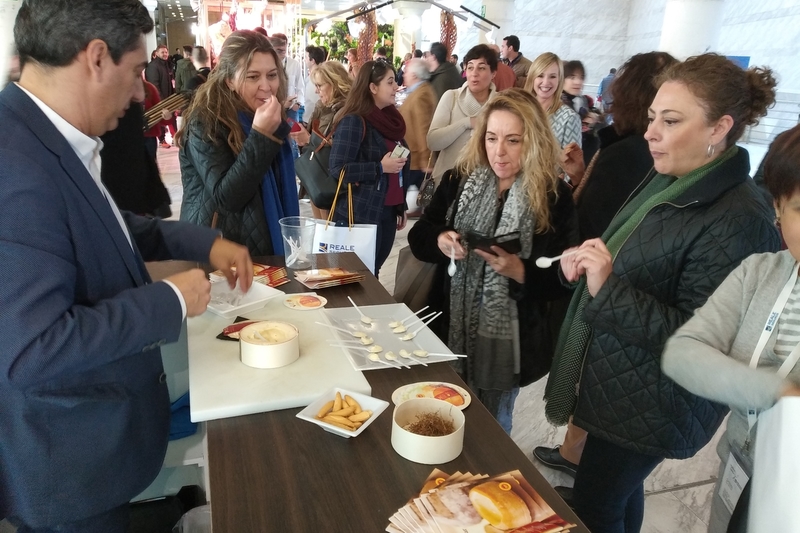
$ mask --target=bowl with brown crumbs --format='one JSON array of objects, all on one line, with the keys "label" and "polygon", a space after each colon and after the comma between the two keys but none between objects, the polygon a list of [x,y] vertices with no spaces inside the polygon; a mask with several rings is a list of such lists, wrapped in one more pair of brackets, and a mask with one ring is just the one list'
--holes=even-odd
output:
[{"label": "bowl with brown crumbs", "polygon": [[463,445],[465,417],[462,411],[448,402],[432,398],[413,398],[402,403],[394,408],[391,440],[392,446],[399,455],[411,461],[423,464],[439,464],[451,461],[460,455]]}]

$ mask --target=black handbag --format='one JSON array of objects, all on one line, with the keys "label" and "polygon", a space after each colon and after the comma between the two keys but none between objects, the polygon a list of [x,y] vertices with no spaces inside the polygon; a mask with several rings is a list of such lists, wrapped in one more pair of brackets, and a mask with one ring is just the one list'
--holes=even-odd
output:
[{"label": "black handbag", "polygon": [[336,192],[337,182],[329,176],[329,162],[332,140],[321,135],[314,131],[311,135],[310,141],[304,152],[295,162],[295,171],[301,183],[316,207],[326,210],[330,210]]}]

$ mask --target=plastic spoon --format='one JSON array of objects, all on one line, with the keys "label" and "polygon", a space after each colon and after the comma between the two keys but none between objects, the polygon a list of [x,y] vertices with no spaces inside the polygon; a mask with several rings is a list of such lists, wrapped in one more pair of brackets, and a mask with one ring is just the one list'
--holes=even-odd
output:
[{"label": "plastic spoon", "polygon": [[[387,351],[384,355],[387,361],[393,362],[398,360],[397,359],[397,358],[393,351]],[[401,366],[406,368],[410,368],[410,366],[406,364],[401,361],[397,361]]]},{"label": "plastic spoon", "polygon": [[405,341],[409,341],[415,338],[417,334],[440,315],[442,314],[442,312],[438,312],[431,318],[427,322],[423,322],[423,324],[419,328],[400,337],[401,340]]},{"label": "plastic spoon", "polygon": [[549,268],[554,262],[559,260],[564,257],[571,255],[579,251],[578,249],[566,252],[558,256],[552,257],[540,257],[536,259],[535,263],[537,267],[542,268]]},{"label": "plastic spoon", "polygon": [[468,356],[463,354],[441,353],[428,352],[420,349],[421,350],[414,350],[413,353],[419,357],[436,356],[443,356],[452,357],[465,358]]},{"label": "plastic spoon", "polygon": [[[407,332],[407,326],[402,324],[392,329],[392,332],[398,334]],[[418,317],[407,325],[415,324],[414,323],[418,321],[423,321],[437,314],[433,312],[421,318]]]},{"label": "plastic spoon", "polygon": [[422,308],[410,316],[406,317],[406,318],[399,321],[393,321],[388,324],[390,328],[394,328],[403,325],[406,321],[416,317],[430,306],[426,306]]},{"label": "plastic spoon", "polygon": [[427,367],[428,365],[424,362],[412,356],[407,350],[403,349],[399,350],[399,355],[404,358],[409,359],[423,366]]},{"label": "plastic spoon", "polygon": [[367,358],[371,361],[378,362],[390,367],[400,369],[401,367],[392,363],[382,360],[378,354],[376,353],[370,353]]},{"label": "plastic spoon", "polygon": [[372,325],[373,321],[370,317],[366,316],[354,302],[351,297],[348,296],[348,299],[354,307],[357,310],[361,317],[360,319],[362,323],[370,325]]},{"label": "plastic spoon", "polygon": [[450,253],[450,263],[447,270],[448,276],[452,277],[457,273],[457,267],[455,261],[455,251],[453,246],[451,246]]},{"label": "plastic spoon", "polygon": [[360,338],[366,336],[365,332],[357,331],[352,331],[323,323],[315,322],[315,324],[322,325],[329,328],[339,331],[343,332],[351,336]]}]

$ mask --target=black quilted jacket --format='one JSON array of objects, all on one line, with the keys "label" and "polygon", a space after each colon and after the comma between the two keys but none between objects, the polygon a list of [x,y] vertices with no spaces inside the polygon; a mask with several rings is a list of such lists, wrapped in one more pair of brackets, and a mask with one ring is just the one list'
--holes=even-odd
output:
[{"label": "black quilted jacket", "polygon": [[574,423],[595,436],[640,453],[669,458],[686,458],[692,456],[710,440],[727,412],[727,407],[693,395],[662,374],[660,359],[666,340],[700,307],[723,280],[744,258],[754,253],[779,251],[780,241],[770,208],[763,200],[748,175],[749,155],[741,147],[738,153],[672,202],[658,205],[649,212],[623,245],[614,262],[612,275],[585,309],[585,319],[593,328],[593,336],[587,349]]},{"label": "black quilted jacket", "polygon": [[[218,213],[216,228],[222,231],[224,237],[247,247],[253,256],[272,255],[274,251],[265,215],[261,193],[261,184],[264,176],[270,167],[277,173],[276,158],[280,151],[280,144],[272,138],[264,135],[253,129],[245,141],[242,149],[237,157],[227,144],[227,130],[219,128],[217,138],[212,141],[202,138],[199,125],[193,121],[186,125],[186,135],[179,155],[183,193],[180,219],[205,226],[211,226],[214,213]],[[275,133],[276,138],[283,139],[289,134],[290,126],[283,121]]]}]

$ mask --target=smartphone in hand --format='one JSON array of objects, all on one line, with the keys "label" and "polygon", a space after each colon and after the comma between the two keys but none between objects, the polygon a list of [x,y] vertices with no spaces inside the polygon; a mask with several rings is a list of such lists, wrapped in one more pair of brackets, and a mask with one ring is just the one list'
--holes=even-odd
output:
[{"label": "smartphone in hand", "polygon": [[290,118],[287,118],[287,123],[290,125],[291,129],[291,133],[296,133],[302,131],[302,125],[296,121]]},{"label": "smartphone in hand", "polygon": [[498,236],[489,237],[481,235],[475,232],[468,232],[467,237],[468,247],[481,250],[491,254],[496,255],[491,246],[498,246],[507,253],[514,254],[520,253],[521,249],[520,232],[513,232]]},{"label": "smartphone in hand", "polygon": [[398,144],[391,153],[391,157],[396,158],[407,158],[410,152],[407,148],[403,146]]}]

